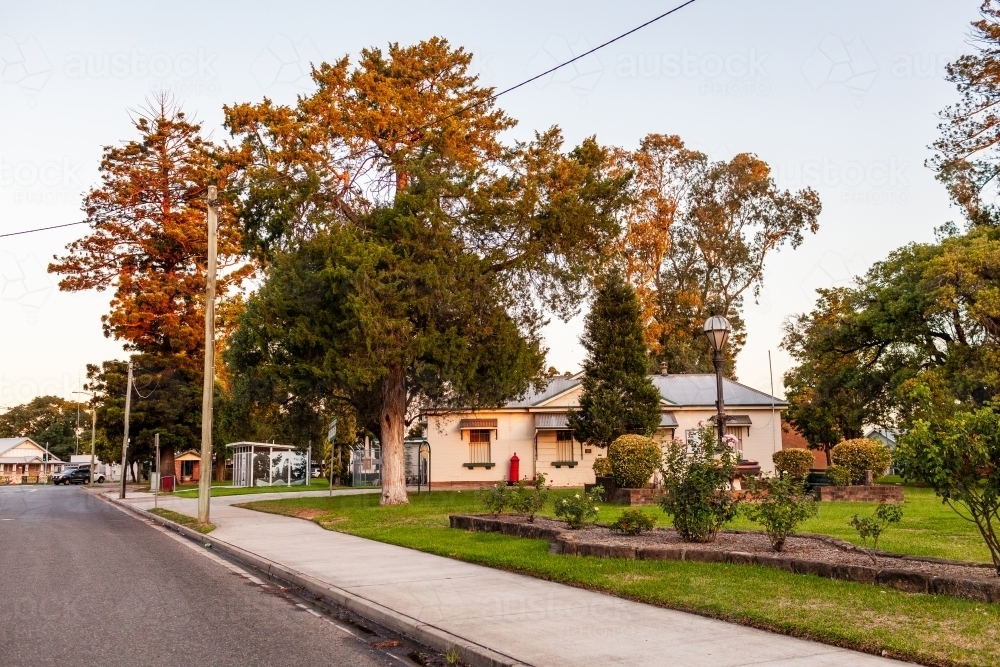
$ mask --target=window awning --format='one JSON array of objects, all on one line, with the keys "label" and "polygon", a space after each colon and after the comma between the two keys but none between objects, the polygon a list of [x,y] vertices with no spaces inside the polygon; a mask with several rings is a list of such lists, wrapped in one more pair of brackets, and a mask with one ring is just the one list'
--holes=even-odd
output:
[{"label": "window awning", "polygon": [[[748,415],[726,415],[725,422],[727,426],[752,426],[752,421]],[[708,419],[714,423],[716,420],[716,416],[714,415]]]},{"label": "window awning", "polygon": [[461,419],[459,423],[459,430],[488,429],[497,429],[498,420],[494,418],[480,418],[476,419]]},{"label": "window awning", "polygon": [[680,426],[673,412],[663,412],[661,415],[661,419],[659,425],[660,428],[676,428]]},{"label": "window awning", "polygon": [[568,417],[566,413],[535,413],[535,429],[554,429],[561,430],[568,429]]}]

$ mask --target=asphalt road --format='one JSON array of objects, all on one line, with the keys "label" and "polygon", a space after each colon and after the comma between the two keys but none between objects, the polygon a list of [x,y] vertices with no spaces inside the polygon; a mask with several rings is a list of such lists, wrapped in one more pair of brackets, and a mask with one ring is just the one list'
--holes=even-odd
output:
[{"label": "asphalt road", "polygon": [[398,661],[266,587],[262,587],[159,530],[80,489],[70,487],[0,486],[0,666],[9,667],[48,665],[98,665],[102,667],[151,665],[220,666],[399,665]]}]

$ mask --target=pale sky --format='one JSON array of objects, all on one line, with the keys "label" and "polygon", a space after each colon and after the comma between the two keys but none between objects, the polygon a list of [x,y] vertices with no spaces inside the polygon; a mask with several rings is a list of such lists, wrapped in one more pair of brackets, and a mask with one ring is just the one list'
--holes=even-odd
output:
[{"label": "pale sky", "polygon": [[[676,134],[715,160],[750,151],[771,164],[782,186],[816,188],[824,202],[819,231],[795,251],[787,249],[769,258],[761,301],[745,309],[749,338],[736,366],[740,381],[769,391],[768,350],[773,353],[776,394],[783,395],[781,376],[791,362],[778,348],[784,318],[812,307],[815,288],[846,284],[893,249],[912,241],[932,241],[934,226],[961,217],[924,163],[936,134],[937,112],[958,97],[943,77],[945,64],[968,51],[968,23],[976,17],[979,0],[860,0],[835,2],[699,0],[695,4],[546,79],[501,98],[500,105],[519,121],[516,137],[558,124],[572,143],[593,134],[602,142],[633,148],[646,133]],[[485,84],[505,88],[654,17],[678,3],[646,1],[608,3],[535,0],[531,2],[202,2],[35,2],[0,3],[0,233],[79,220],[81,194],[97,182],[101,146],[133,138],[127,112],[157,90],[168,89],[221,140],[221,105],[270,98],[283,103],[310,89],[309,63],[357,54],[361,47],[413,42],[438,34],[476,54],[475,66]],[[107,311],[108,293],[60,293],[45,266],[86,228],[76,227],[0,240],[0,409],[42,394],[73,395],[86,364],[125,356],[119,344],[103,337],[99,318]],[[550,365],[576,371],[582,358],[579,318],[567,324],[555,322],[546,329]]]}]

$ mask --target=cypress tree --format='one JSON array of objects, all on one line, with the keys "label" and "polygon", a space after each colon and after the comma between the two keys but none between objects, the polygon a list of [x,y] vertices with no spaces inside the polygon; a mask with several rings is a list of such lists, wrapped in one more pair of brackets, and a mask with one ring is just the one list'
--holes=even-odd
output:
[{"label": "cypress tree", "polygon": [[606,447],[618,437],[625,434],[652,435],[661,420],[660,394],[647,375],[650,362],[641,319],[641,306],[633,288],[626,283],[620,274],[612,272],[598,290],[591,310],[586,319],[585,328],[581,341],[588,353],[584,363],[583,391],[578,410],[570,413],[569,424],[577,439],[591,445]]}]

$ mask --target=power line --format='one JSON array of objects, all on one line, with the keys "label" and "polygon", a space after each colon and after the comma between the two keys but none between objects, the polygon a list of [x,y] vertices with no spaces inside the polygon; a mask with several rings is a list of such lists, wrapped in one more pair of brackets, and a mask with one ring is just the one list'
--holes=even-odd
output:
[{"label": "power line", "polygon": [[91,221],[81,221],[63,224],[40,228],[37,228],[8,233],[0,234],[0,238],[9,237],[48,230],[61,228],[83,224],[87,224]]},{"label": "power line", "polygon": [[[412,132],[419,132],[427,128],[459,115],[469,110],[495,100],[500,97],[557,71],[565,67],[661,20],[696,2],[698,0],[687,0],[681,4],[669,10],[574,57],[484,99],[465,106],[454,112],[417,128]],[[0,238],[8,237],[83,224],[87,224],[90,221],[80,221],[66,224],[0,234]]]},{"label": "power line", "polygon": [[591,49],[532,77],[505,89],[485,99],[466,106],[453,113],[419,127],[414,131],[415,133],[461,114],[468,110],[495,100],[501,96],[518,89],[550,74],[579,60],[648,26],[666,17],[671,15],[689,5],[693,4],[697,0],[688,0],[681,4]]}]

